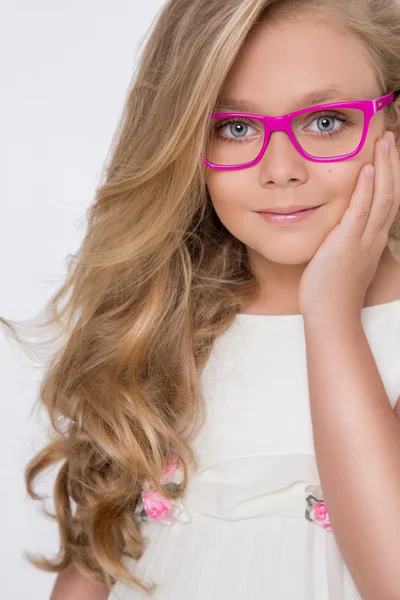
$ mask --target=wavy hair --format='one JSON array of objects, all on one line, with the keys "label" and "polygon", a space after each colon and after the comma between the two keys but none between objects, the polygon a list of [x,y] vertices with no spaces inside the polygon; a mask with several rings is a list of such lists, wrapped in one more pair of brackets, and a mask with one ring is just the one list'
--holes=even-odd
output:
[{"label": "wavy hair", "polygon": [[[230,326],[241,306],[255,297],[259,288],[248,261],[246,247],[223,226],[213,208],[200,155],[209,134],[210,118],[232,65],[250,32],[256,25],[276,19],[299,18],[299,11],[306,11],[312,19],[337,19],[362,40],[384,95],[400,88],[400,4],[398,0],[194,0],[168,0],[152,24],[134,75],[93,202],[87,212],[87,228],[80,249],[69,258],[66,278],[45,306],[43,321],[33,320],[33,331],[49,330],[57,344],[47,362],[37,400],[49,416],[50,437],[44,448],[29,461],[24,474],[29,496],[43,502],[33,483],[44,470],[59,464],[53,492],[55,514],[43,511],[57,520],[61,547],[55,559],[26,555],[32,564],[47,571],[60,572],[73,563],[87,577],[110,588],[119,580],[128,581],[149,592],[159,585],[140,581],[124,564],[123,557],[141,558],[145,544],[134,512],[146,477],[156,489],[172,499],[178,496],[160,487],[159,480],[169,453],[177,455],[185,471],[181,494],[189,482],[189,466],[198,467],[190,441],[204,423],[204,403],[198,379],[211,351],[214,339]],[[24,324],[2,318],[3,327],[24,345]],[[388,129],[400,127],[399,114],[392,104],[384,110]],[[400,239],[400,219],[396,216],[389,237]]]}]

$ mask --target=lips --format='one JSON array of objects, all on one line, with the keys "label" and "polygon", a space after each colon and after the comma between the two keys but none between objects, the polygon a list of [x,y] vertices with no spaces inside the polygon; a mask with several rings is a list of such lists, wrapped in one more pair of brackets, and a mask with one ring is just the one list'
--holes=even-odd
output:
[{"label": "lips", "polygon": [[315,206],[308,209],[297,210],[296,212],[288,213],[284,213],[280,214],[275,212],[257,212],[265,221],[278,225],[286,225],[298,223],[304,221],[310,217],[318,211],[319,206]]},{"label": "lips", "polygon": [[283,215],[294,214],[308,210],[313,210],[311,209],[319,208],[320,205],[316,206],[296,206],[288,207],[284,208],[284,207],[280,208],[264,210],[256,211],[265,214],[274,214]]}]

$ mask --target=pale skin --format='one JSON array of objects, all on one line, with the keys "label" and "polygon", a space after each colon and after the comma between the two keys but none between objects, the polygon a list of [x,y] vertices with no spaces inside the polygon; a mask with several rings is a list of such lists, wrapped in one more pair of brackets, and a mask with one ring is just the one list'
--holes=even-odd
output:
[{"label": "pale skin", "polygon": [[107,587],[93,582],[79,572],[77,568],[73,565],[71,565],[57,576],[50,600],[107,600],[109,593]]},{"label": "pale skin", "polygon": [[[207,184],[214,207],[221,221],[229,231],[246,245],[251,262],[261,286],[261,294],[240,311],[257,314],[300,314],[299,297],[300,280],[304,270],[328,235],[340,222],[349,206],[362,166],[373,163],[376,144],[385,131],[384,114],[380,112],[372,118],[364,149],[349,161],[325,163],[314,163],[300,156],[284,132],[273,132],[262,160],[252,168],[233,171],[207,170]],[[334,84],[341,86],[345,93],[354,94],[360,99],[372,99],[382,94],[374,72],[367,59],[361,43],[332,24],[315,24],[297,19],[296,24],[281,23],[262,28],[248,39],[243,52],[235,63],[221,96],[251,101],[260,114],[276,116],[311,106],[292,102],[292,98]],[[366,293],[364,306],[382,303],[400,296],[400,264],[385,247],[377,271]],[[303,223],[301,227],[274,227],[262,220],[255,211],[265,207],[296,204],[311,205],[324,204],[313,219]],[[346,99],[344,94],[330,98],[332,102]],[[400,97],[395,101],[400,111]]]},{"label": "pale skin", "polygon": [[[365,148],[354,160],[327,164],[310,162],[297,152],[284,132],[274,132],[262,162],[252,168],[235,171],[209,171],[207,183],[215,209],[227,229],[244,242],[261,285],[261,295],[241,311],[257,314],[303,314],[304,321],[310,406],[316,459],[325,501],[338,547],[363,600],[394,600],[400,597],[400,402],[392,409],[362,325],[360,308],[400,299],[400,268],[387,247],[389,229],[399,210],[400,200],[399,135],[396,143],[386,130],[382,114],[373,118]],[[274,116],[298,109],[289,101],[292,95],[335,83],[352,93],[358,91],[360,100],[381,96],[372,70],[358,42],[331,25],[299,21],[264,30],[250,39],[227,84],[226,96],[250,100],[258,106],[259,113]],[[316,217],[295,228],[273,228],[254,212],[261,207],[287,204],[322,204],[323,208]],[[373,180],[365,179],[363,172],[366,165],[374,165],[375,173]],[[390,141],[388,153],[382,152],[381,143],[386,139]]]},{"label": "pale skin", "polygon": [[[388,230],[399,209],[400,197],[400,138],[385,155],[378,147],[386,134],[382,112],[372,119],[367,141],[362,152],[352,160],[335,163],[312,163],[299,155],[284,132],[273,133],[263,160],[255,167],[234,172],[209,170],[207,183],[216,212],[228,230],[245,244],[261,285],[261,295],[241,311],[258,314],[303,314],[304,318],[310,402],[316,457],[324,496],[337,543],[363,600],[394,600],[400,597],[400,449],[400,403],[392,410],[361,324],[360,308],[400,298],[400,265],[387,248]],[[258,106],[260,113],[274,116],[302,108],[291,103],[290,98],[335,82],[362,100],[382,95],[373,72],[358,41],[332,26],[297,20],[295,24],[285,23],[260,32],[249,39],[227,82],[226,96],[249,99]],[[325,204],[311,228],[307,221],[293,233],[272,227],[254,213],[258,208],[275,204]],[[105,600],[108,596],[107,588],[91,583],[72,566],[57,579],[51,600]],[[363,178],[363,167],[369,164],[375,167],[374,180]]]}]

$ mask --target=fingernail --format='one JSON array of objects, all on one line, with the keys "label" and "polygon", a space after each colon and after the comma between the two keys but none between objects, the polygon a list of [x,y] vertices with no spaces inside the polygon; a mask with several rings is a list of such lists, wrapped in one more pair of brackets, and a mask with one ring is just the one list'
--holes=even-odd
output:
[{"label": "fingernail", "polygon": [[382,140],[380,145],[381,151],[385,154],[389,154],[389,146],[388,141],[384,140]]},{"label": "fingernail", "polygon": [[390,131],[387,136],[387,140],[390,142],[388,143],[394,146],[395,144],[395,137],[393,132],[391,131]]},{"label": "fingernail", "polygon": [[365,170],[365,174],[366,178],[370,180],[373,179],[374,174],[374,170],[373,166],[369,165],[370,166],[367,166]]}]

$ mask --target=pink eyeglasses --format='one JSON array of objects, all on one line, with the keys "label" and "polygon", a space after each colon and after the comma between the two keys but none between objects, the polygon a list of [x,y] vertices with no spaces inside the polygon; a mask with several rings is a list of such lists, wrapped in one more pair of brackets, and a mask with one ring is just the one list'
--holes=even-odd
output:
[{"label": "pink eyeglasses", "polygon": [[[210,118],[216,121],[213,126],[206,150],[201,156],[204,164],[213,169],[224,170],[233,170],[251,167],[261,160],[265,152],[272,132],[277,131],[285,131],[298,152],[306,159],[316,162],[329,162],[345,160],[357,155],[362,149],[366,140],[371,119],[378,112],[390,104],[396,96],[395,92],[370,100],[343,102],[315,106],[277,117],[244,113],[213,113]],[[315,122],[324,124],[322,130],[313,131],[308,128]],[[324,126],[333,120],[340,124],[338,128],[329,130]],[[236,134],[246,133],[249,128],[256,132],[248,137],[236,137]],[[231,126],[235,126],[234,132]]]}]

